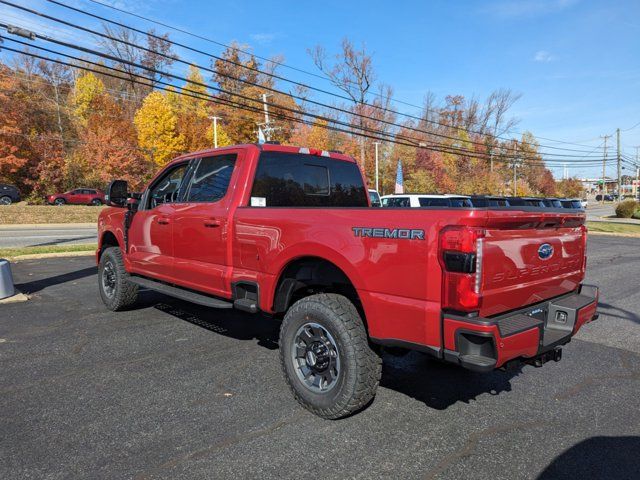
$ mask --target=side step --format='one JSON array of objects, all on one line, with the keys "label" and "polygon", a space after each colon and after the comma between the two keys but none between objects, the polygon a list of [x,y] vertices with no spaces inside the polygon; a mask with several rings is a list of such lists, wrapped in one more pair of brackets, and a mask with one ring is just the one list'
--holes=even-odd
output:
[{"label": "side step", "polygon": [[236,299],[233,304],[236,309],[244,311],[250,313],[256,313],[258,310],[257,302],[255,300],[247,298],[241,299]]},{"label": "side step", "polygon": [[196,304],[213,308],[226,309],[233,308],[233,303],[206,295],[198,293],[178,287],[173,286],[146,278],[137,276],[130,276],[128,280],[129,281],[142,287],[150,289],[170,296],[191,302]]}]

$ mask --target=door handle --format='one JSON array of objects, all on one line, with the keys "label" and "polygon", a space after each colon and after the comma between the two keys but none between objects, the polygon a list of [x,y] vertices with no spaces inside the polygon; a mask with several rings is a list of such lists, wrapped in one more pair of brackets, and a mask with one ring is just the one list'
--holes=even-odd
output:
[{"label": "door handle", "polygon": [[170,222],[169,218],[165,217],[160,217],[157,219],[157,223],[161,225],[168,225]]},{"label": "door handle", "polygon": [[206,228],[215,228],[220,226],[221,225],[221,221],[217,219],[213,218],[209,219],[205,219],[203,223]]}]

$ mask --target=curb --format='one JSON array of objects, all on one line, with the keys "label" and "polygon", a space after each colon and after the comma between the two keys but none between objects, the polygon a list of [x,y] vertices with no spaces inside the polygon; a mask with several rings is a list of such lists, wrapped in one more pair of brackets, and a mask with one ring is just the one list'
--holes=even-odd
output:
[{"label": "curb", "polygon": [[8,304],[24,302],[29,300],[28,296],[22,293],[19,292],[14,295],[10,297],[2,299],[0,299],[0,304]]},{"label": "curb", "polygon": [[68,257],[91,256],[95,256],[95,249],[88,251],[62,252],[47,253],[39,254],[30,254],[20,255],[7,258],[12,261],[29,260],[40,259],[55,258]]},{"label": "curb", "polygon": [[615,236],[633,238],[640,238],[640,233],[623,233],[609,232],[605,232],[593,231],[589,230],[587,235],[598,235],[611,236]]},{"label": "curb", "polygon": [[55,228],[59,229],[72,228],[97,228],[97,222],[92,223],[50,223],[28,224],[14,224],[0,225],[0,231],[5,230],[17,230],[30,229],[49,228],[53,229]]}]

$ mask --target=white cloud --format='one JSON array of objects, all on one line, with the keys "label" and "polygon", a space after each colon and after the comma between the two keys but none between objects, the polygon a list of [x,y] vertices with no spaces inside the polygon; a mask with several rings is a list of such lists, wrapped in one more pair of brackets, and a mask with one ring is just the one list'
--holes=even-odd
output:
[{"label": "white cloud", "polygon": [[271,43],[277,36],[276,34],[272,33],[254,33],[256,34],[251,34],[250,37],[253,41],[258,43],[264,45]]},{"label": "white cloud", "polygon": [[556,60],[556,57],[548,52],[543,50],[540,50],[535,53],[533,59],[535,62],[546,63]]}]

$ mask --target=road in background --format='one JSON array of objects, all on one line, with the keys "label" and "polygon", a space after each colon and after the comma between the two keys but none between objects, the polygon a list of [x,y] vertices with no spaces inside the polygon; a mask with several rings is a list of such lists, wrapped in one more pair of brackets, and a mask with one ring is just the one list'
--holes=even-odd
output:
[{"label": "road in background", "polygon": [[599,220],[603,217],[607,217],[615,215],[615,211],[616,203],[605,203],[604,205],[593,200],[589,200],[588,206],[586,210],[587,220]]},{"label": "road in background", "polygon": [[279,321],[257,314],[209,309],[146,291],[132,310],[116,313],[106,310],[99,299],[94,259],[84,257],[16,262],[12,267],[18,287],[33,297],[27,303],[0,305],[0,453],[0,478],[192,479],[197,478],[396,478],[419,479],[472,478],[513,479],[637,478],[640,449],[640,269],[640,239],[593,235],[588,244],[589,266],[587,282],[601,286],[601,317],[583,329],[564,349],[563,361],[536,368],[480,374],[436,362],[415,351],[402,358],[385,355],[381,385],[372,404],[362,412],[340,421],[325,421],[303,410],[293,398],[280,372],[278,349]]},{"label": "road in background", "polygon": [[55,225],[32,225],[28,226],[16,225],[0,226],[0,248],[29,247],[97,243],[97,226],[93,224],[57,224]]}]

